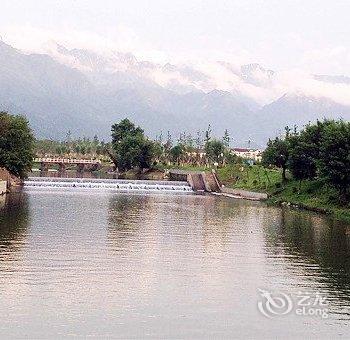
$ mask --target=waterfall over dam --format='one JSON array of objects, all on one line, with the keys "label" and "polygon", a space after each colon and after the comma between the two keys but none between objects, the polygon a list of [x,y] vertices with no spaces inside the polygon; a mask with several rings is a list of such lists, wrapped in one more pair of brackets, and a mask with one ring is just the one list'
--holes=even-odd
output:
[{"label": "waterfall over dam", "polygon": [[109,190],[123,192],[128,192],[132,191],[145,192],[172,193],[193,193],[193,189],[187,182],[179,181],[164,181],[142,180],[132,180],[110,179],[71,178],[63,178],[41,177],[29,177],[24,183],[24,187],[49,188],[65,188],[70,189],[79,188],[94,189]]}]

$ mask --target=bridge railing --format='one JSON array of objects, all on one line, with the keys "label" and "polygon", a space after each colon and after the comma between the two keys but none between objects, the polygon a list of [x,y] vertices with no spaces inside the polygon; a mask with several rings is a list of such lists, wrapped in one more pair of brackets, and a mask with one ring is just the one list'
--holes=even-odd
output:
[{"label": "bridge railing", "polygon": [[36,158],[35,157],[34,162],[39,163],[45,163],[64,164],[101,164],[101,162],[100,160],[88,159],[78,159],[58,158]]}]

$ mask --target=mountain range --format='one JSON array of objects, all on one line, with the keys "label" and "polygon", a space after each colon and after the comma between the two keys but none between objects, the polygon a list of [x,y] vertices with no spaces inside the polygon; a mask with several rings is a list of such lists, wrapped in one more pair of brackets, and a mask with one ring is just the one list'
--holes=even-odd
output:
[{"label": "mountain range", "polygon": [[337,118],[350,119],[350,78],[345,76],[315,75],[296,77],[267,69],[258,64],[239,65],[225,61],[174,63],[161,64],[150,61],[140,61],[133,54],[113,51],[99,52],[81,49],[70,49],[53,42],[46,45],[45,53],[26,53],[0,41],[0,109],[26,115],[37,137],[63,139],[69,129],[75,137],[97,135],[102,138],[109,139],[111,124],[127,117],[144,128],[147,134],[152,137],[170,131],[175,140],[182,131],[196,136],[197,131],[204,131],[210,123],[214,135],[221,137],[227,128],[234,145],[245,145],[249,139],[253,145],[261,147],[266,143],[267,139],[281,133],[286,125],[301,127],[311,121],[324,118]]}]

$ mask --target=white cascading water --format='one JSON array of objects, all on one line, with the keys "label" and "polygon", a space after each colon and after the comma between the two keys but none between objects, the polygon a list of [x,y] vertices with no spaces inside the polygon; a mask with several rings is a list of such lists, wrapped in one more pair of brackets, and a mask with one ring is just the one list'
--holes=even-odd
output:
[{"label": "white cascading water", "polygon": [[29,177],[24,183],[25,187],[57,188],[73,188],[104,189],[123,192],[134,191],[154,192],[175,193],[192,193],[193,191],[190,185],[186,182],[164,181],[159,181],[145,180],[147,181],[135,180],[99,179],[75,178],[61,178],[39,177]]}]

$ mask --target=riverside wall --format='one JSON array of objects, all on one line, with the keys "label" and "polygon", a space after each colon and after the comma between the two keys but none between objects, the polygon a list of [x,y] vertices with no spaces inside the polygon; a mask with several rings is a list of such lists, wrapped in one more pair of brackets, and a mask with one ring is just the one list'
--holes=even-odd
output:
[{"label": "riverside wall", "polygon": [[254,192],[241,189],[235,189],[223,187],[221,187],[221,191],[222,193],[232,195],[239,196],[246,199],[260,200],[264,200],[268,198],[268,195],[265,193]]},{"label": "riverside wall", "polygon": [[2,195],[6,193],[7,191],[7,182],[5,181],[0,181],[0,195]]}]

